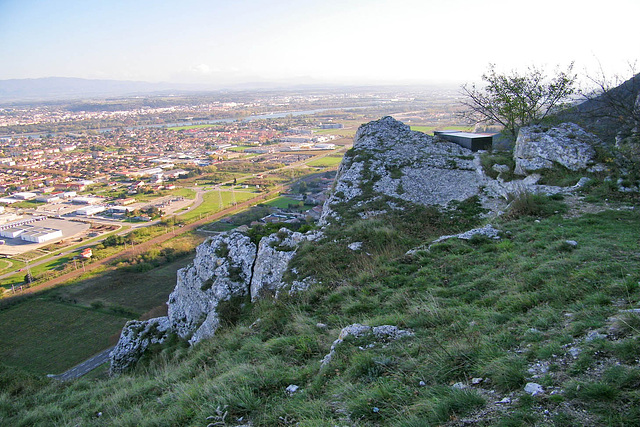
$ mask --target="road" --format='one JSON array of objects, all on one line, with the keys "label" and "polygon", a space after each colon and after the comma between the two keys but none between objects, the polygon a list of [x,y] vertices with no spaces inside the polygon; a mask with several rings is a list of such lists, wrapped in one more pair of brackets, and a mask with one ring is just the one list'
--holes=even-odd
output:
[{"label": "road", "polygon": [[92,370],[105,363],[109,360],[109,355],[113,348],[113,346],[95,355],[89,359],[61,374],[52,374],[46,375],[50,378],[56,379],[61,381],[65,381],[78,378],[86,374]]}]

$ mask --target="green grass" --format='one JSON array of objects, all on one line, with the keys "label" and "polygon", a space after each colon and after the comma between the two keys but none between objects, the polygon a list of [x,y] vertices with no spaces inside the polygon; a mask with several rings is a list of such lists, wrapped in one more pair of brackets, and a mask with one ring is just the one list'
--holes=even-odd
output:
[{"label": "green grass", "polygon": [[108,347],[110,336],[117,333],[128,319],[122,315],[107,314],[63,303],[38,299],[34,298],[16,306],[0,311],[0,359],[4,364],[23,367],[38,374],[59,373],[83,361],[92,355]]},{"label": "green grass", "polygon": [[291,205],[299,205],[302,201],[287,197],[282,196],[271,200],[262,204],[270,207],[274,207],[282,209],[287,209]]},{"label": "green grass", "polygon": [[335,167],[335,166],[339,165],[342,160],[342,156],[328,156],[308,162],[305,165],[309,166],[321,168]]},{"label": "green grass", "polygon": [[[327,238],[300,246],[293,263],[300,277],[312,274],[321,281],[299,294],[240,305],[214,338],[188,349],[175,340],[153,349],[133,372],[111,379],[82,379],[68,384],[46,384],[16,372],[0,371],[0,419],[6,425],[199,425],[233,423],[239,418],[261,426],[388,425],[411,426],[455,424],[481,407],[483,425],[522,425],[542,422],[546,410],[558,423],[575,424],[575,412],[589,425],[632,425],[637,422],[639,375],[636,360],[640,335],[635,318],[627,316],[616,340],[582,341],[589,331],[608,327],[608,320],[621,309],[640,305],[637,231],[640,227],[640,213],[634,210],[614,210],[567,219],[552,211],[540,216],[521,215],[491,220],[503,233],[502,239],[447,240],[409,257],[405,251],[440,236],[479,225],[470,202],[444,213],[422,208],[370,220],[353,219],[344,226],[326,227]],[[356,322],[372,325],[392,324],[415,331],[415,337],[368,347],[366,341],[348,339],[338,347],[330,364],[322,369],[320,363],[343,327]],[[524,395],[523,386],[531,379],[562,391],[558,397]],[[552,365],[544,377],[533,379],[527,369],[541,359]],[[518,401],[501,413],[486,405],[511,394]],[[452,385],[478,376],[485,379],[481,385],[458,391]],[[558,362],[571,344],[582,350],[577,360],[570,356]],[[363,242],[362,251],[350,251],[345,247],[354,240]],[[284,390],[291,383],[302,389],[289,397]],[[496,391],[487,401],[476,388]],[[566,247],[565,240],[577,240],[578,247]],[[594,378],[593,367],[599,367],[601,374]],[[543,204],[563,202],[544,199]]]}]

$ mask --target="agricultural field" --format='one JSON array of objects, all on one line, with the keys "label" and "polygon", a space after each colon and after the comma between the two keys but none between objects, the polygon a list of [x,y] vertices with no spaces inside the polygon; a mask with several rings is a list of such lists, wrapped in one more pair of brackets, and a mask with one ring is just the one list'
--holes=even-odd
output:
[{"label": "agricultural field", "polygon": [[[60,373],[115,343],[125,322],[135,318],[155,317],[166,313],[165,302],[175,286],[177,270],[186,266],[193,258],[189,255],[145,272],[133,272],[125,268],[111,268],[92,273],[65,286],[56,288],[15,302],[7,301],[5,306],[0,308],[0,359],[5,365],[21,367],[36,374]],[[206,236],[187,234],[165,243],[162,247],[170,247],[177,251],[192,249],[204,240]]]},{"label": "agricultural field", "polygon": [[42,374],[59,373],[76,365],[109,346],[109,337],[118,333],[128,319],[126,316],[84,308],[77,305],[38,298],[32,298],[13,307],[0,311],[0,359],[5,365],[21,367],[33,372]]},{"label": "agricultural field", "polygon": [[214,213],[232,205],[235,200],[237,204],[257,196],[259,193],[255,192],[239,191],[229,191],[223,190],[219,192],[214,190],[203,194],[203,203],[196,208],[179,215],[180,220],[189,221],[196,218]]},{"label": "agricultural field", "polygon": [[342,160],[343,156],[342,155],[338,156],[331,155],[329,156],[323,157],[319,159],[313,160],[307,163],[306,162],[307,166],[322,168],[335,167],[339,165]]}]

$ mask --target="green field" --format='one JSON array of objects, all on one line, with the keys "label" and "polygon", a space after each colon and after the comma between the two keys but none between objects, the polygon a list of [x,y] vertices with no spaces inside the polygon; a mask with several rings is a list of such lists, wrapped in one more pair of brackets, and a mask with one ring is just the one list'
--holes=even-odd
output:
[{"label": "green field", "polygon": [[449,126],[442,128],[435,126],[411,126],[411,130],[418,131],[425,133],[432,134],[434,130],[453,130],[469,132],[473,131],[473,127],[465,126]]},{"label": "green field", "polygon": [[290,206],[288,204],[297,205],[302,201],[287,197],[282,196],[264,203],[263,204],[267,206],[274,207],[282,209],[286,209]]},{"label": "green field", "polygon": [[342,160],[342,156],[327,156],[322,158],[311,161],[305,164],[308,166],[317,167],[322,168],[331,167],[339,165]]},{"label": "green field", "polygon": [[109,337],[118,333],[128,319],[119,315],[104,313],[69,304],[33,298],[23,303],[0,312],[0,359],[6,365],[22,367],[30,371],[43,374],[60,373],[72,367],[109,346]]},{"label": "green field", "polygon": [[[164,314],[165,306],[168,296],[175,286],[177,270],[186,266],[193,259],[187,256],[144,273],[127,272],[121,269],[103,269],[98,273],[94,272],[65,286],[59,287],[25,299],[14,306],[0,311],[0,359],[5,365],[16,366],[38,373],[60,373],[81,362],[114,343],[124,323],[128,320],[142,316],[152,311],[153,317]],[[194,247],[203,241],[204,236],[190,234],[178,237],[163,245],[179,248]]]},{"label": "green field", "polygon": [[185,221],[188,221],[217,212],[232,205],[234,198],[236,203],[239,203],[257,196],[259,193],[255,193],[243,191],[235,191],[233,192],[224,190],[219,192],[214,190],[206,193],[204,193],[202,204],[195,209],[191,209],[180,215],[179,218]]}]

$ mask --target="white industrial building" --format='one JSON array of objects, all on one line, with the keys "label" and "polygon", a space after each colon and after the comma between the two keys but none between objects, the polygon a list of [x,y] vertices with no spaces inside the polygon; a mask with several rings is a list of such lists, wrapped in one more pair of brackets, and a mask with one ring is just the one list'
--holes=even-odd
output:
[{"label": "white industrial building", "polygon": [[19,237],[19,235],[23,233],[28,226],[17,226],[19,227],[15,227],[4,229],[5,230],[0,230],[0,235],[1,237],[10,238],[14,238]]},{"label": "white industrial building", "polygon": [[104,211],[107,209],[103,206],[86,206],[75,211],[75,215],[90,216]]},{"label": "white industrial building", "polygon": [[57,238],[61,238],[63,235],[61,230],[43,227],[27,226],[28,227],[24,232],[20,234],[20,238],[25,241],[37,243],[43,243]]},{"label": "white industrial building", "polygon": [[57,238],[61,238],[63,234],[61,230],[44,227],[32,226],[27,224],[1,230],[0,231],[0,236],[7,238],[19,238],[25,241],[37,243],[43,243]]}]

